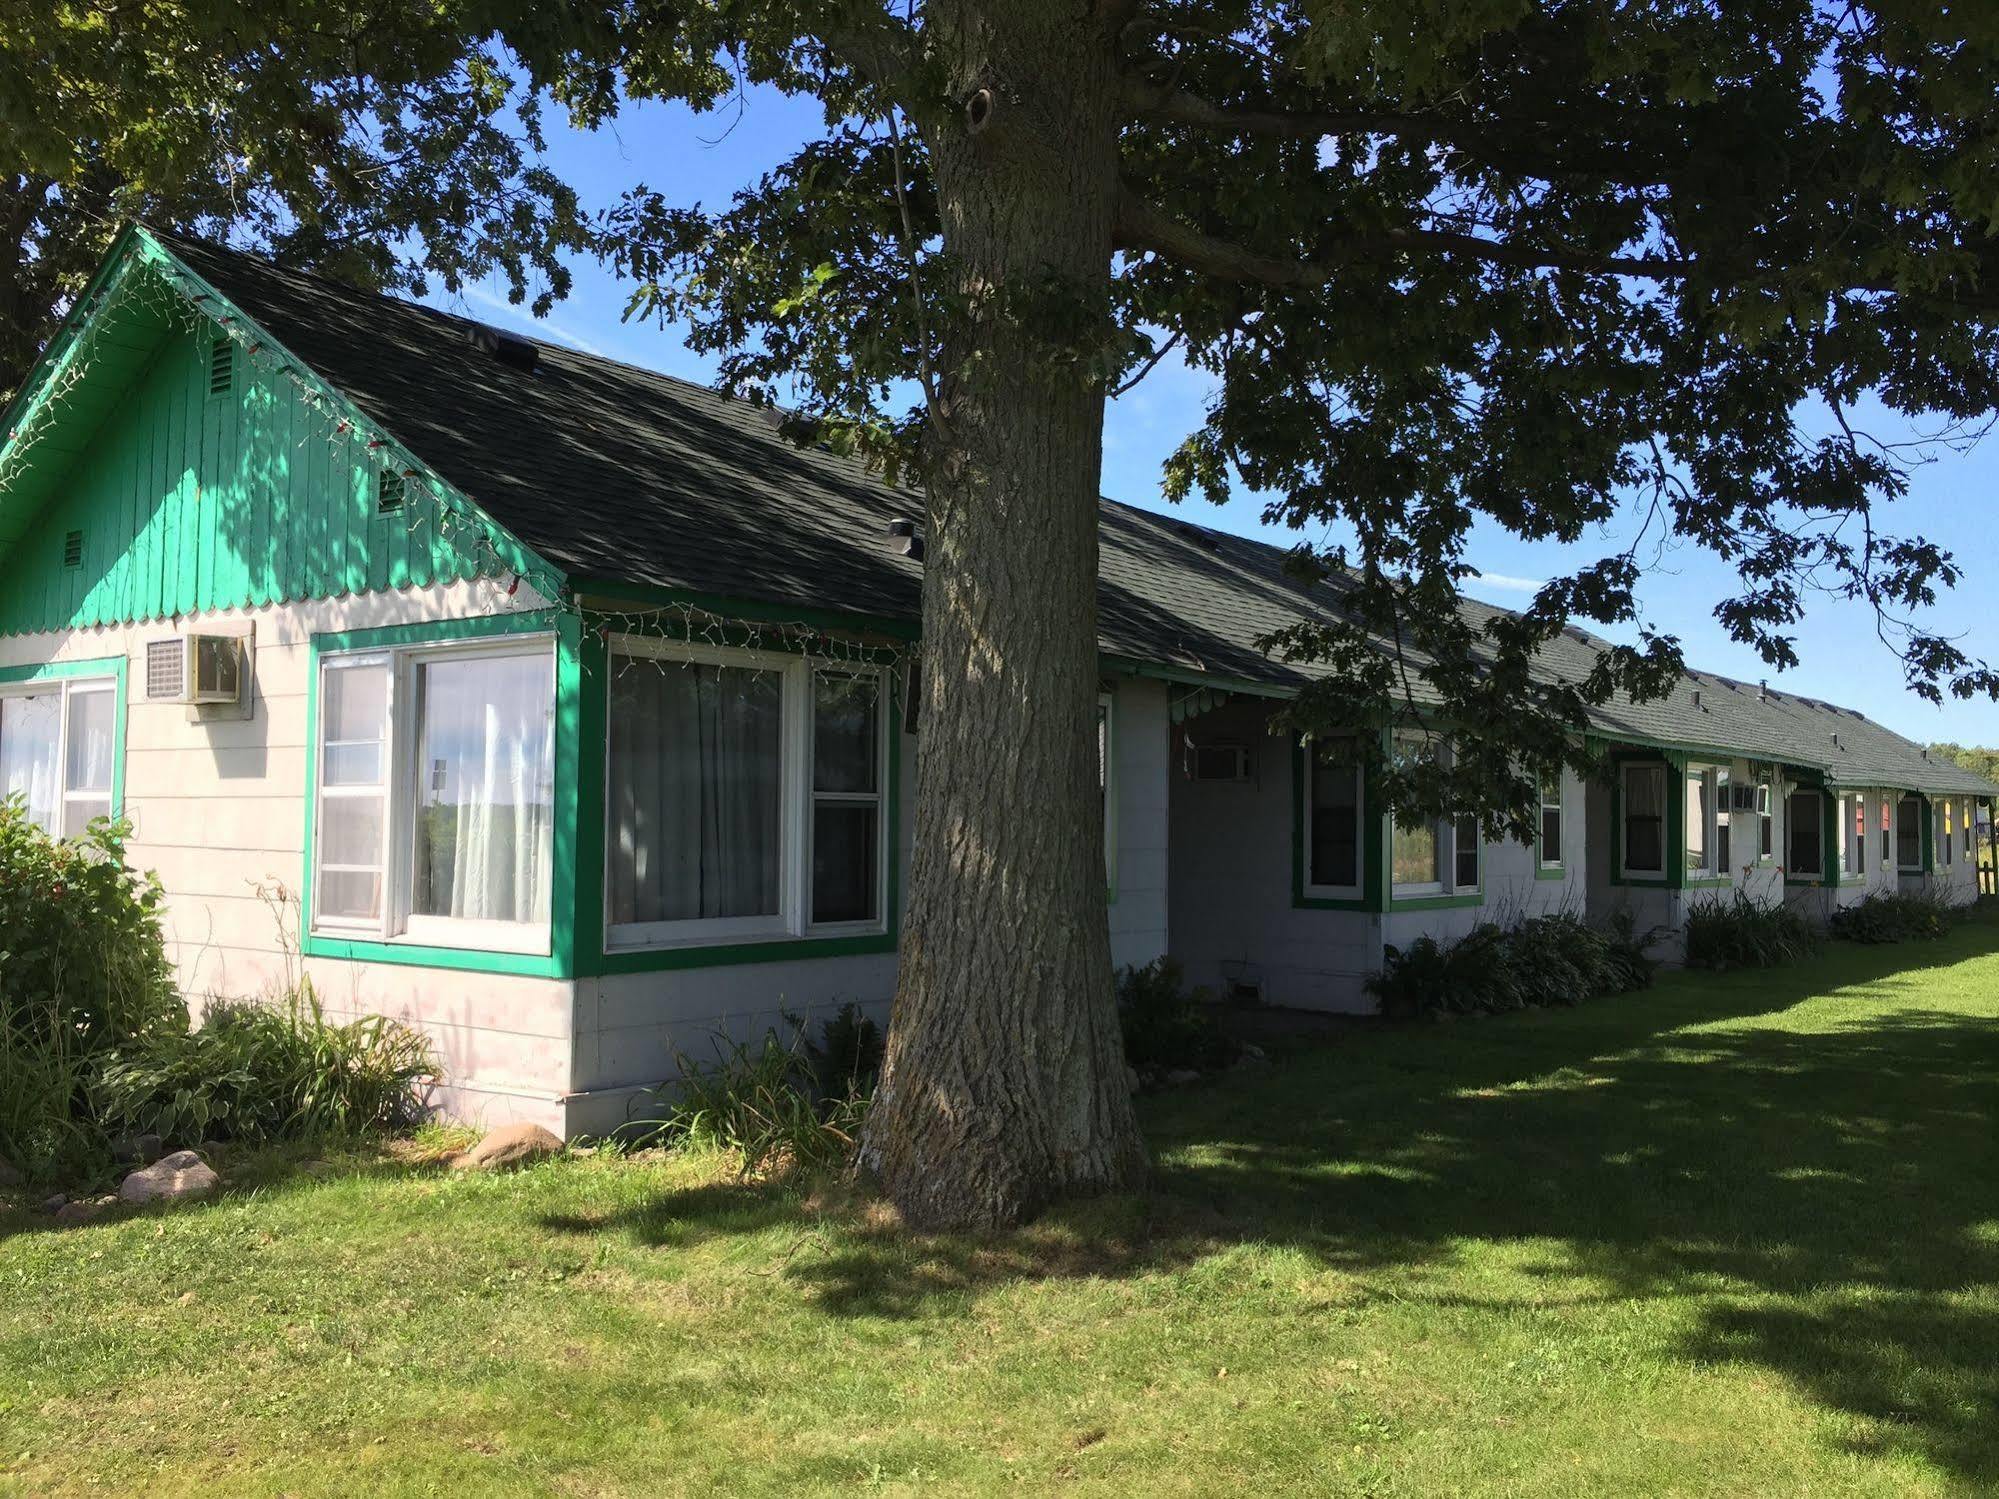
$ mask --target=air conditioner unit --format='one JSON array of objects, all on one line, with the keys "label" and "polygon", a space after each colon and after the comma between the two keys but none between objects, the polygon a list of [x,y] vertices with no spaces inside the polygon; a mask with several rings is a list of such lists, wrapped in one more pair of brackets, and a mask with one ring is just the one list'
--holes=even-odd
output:
[{"label": "air conditioner unit", "polygon": [[191,634],[150,641],[146,646],[145,695],[147,702],[194,704],[236,704],[241,699],[244,668],[242,637]]},{"label": "air conditioner unit", "polygon": [[1183,767],[1187,780],[1195,781],[1247,783],[1252,777],[1252,764],[1248,747],[1237,743],[1220,743],[1198,744],[1188,737],[1185,741]]}]

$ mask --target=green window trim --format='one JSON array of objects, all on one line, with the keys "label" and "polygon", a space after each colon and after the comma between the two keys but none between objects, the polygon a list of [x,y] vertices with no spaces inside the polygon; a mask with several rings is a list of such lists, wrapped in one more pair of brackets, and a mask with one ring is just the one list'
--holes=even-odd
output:
[{"label": "green window trim", "polygon": [[1291,747],[1292,815],[1292,908],[1379,913],[1387,908],[1385,814],[1366,815],[1375,790],[1364,776],[1361,790],[1360,835],[1361,888],[1358,897],[1332,897],[1307,894],[1307,852],[1305,840],[1305,801],[1307,793],[1307,769],[1305,739],[1294,734]]},{"label": "green window trim", "polygon": [[[1683,888],[1685,772],[1687,757],[1675,751],[1646,749],[1641,751],[1618,751],[1610,755],[1612,859],[1608,882],[1613,887],[1668,889]],[[1659,766],[1663,772],[1662,847],[1663,869],[1655,874],[1647,870],[1628,875],[1625,870],[1625,777],[1627,767],[1634,764]]]},{"label": "green window trim", "polygon": [[1557,810],[1561,836],[1566,839],[1567,821],[1567,810],[1563,800],[1563,779],[1558,774],[1551,803],[1546,786],[1542,787],[1537,815],[1534,848],[1534,879],[1546,881],[1561,881],[1567,878],[1568,871],[1559,845],[1552,860],[1548,856],[1545,837],[1545,809],[1552,804]]},{"label": "green window trim", "polygon": [[[589,977],[819,959],[895,952],[899,944],[902,909],[902,684],[899,673],[884,669],[888,711],[883,715],[887,742],[884,931],[790,936],[624,948],[610,946],[605,901],[608,807],[605,791],[609,745],[609,701],[610,635],[652,634],[668,639],[683,637],[673,628],[633,629],[621,616],[592,614],[585,617],[577,653],[578,738],[585,736],[598,752],[582,756],[574,877],[575,896],[568,925],[572,944],[570,976]],[[805,655],[801,650],[765,645],[774,654]]]},{"label": "green window trim", "polygon": [[[557,608],[314,634],[309,641],[306,740],[307,775],[301,886],[299,949],[302,956],[500,974],[568,978],[576,974],[575,906],[565,904],[560,895],[575,884],[578,828],[580,667],[582,622],[575,614]],[[554,636],[556,709],[550,879],[552,890],[549,950],[546,954],[471,948],[454,948],[313,933],[313,871],[320,770],[318,720],[323,656],[501,638],[511,635]]]},{"label": "green window trim", "polygon": [[128,657],[117,656],[0,667],[0,688],[64,682],[71,679],[110,680],[114,683],[114,709],[110,814],[114,819],[124,815],[125,806],[128,694]]}]

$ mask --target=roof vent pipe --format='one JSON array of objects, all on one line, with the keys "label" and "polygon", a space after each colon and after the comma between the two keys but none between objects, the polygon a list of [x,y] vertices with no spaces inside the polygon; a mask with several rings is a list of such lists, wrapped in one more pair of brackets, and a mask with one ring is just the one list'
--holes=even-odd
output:
[{"label": "roof vent pipe", "polygon": [[1840,738],[1838,731],[1833,731],[1830,736],[1834,749],[1841,749]]},{"label": "roof vent pipe", "polygon": [[1692,703],[1694,707],[1698,709],[1702,708],[1702,694],[1700,689],[1697,688],[1692,691]]},{"label": "roof vent pipe", "polygon": [[1760,679],[1758,685],[1758,702],[1767,701],[1768,696],[1767,679]]}]

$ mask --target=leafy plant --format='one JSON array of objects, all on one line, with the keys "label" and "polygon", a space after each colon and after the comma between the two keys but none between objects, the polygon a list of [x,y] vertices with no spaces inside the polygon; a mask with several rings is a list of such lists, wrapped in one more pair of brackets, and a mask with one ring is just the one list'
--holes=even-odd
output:
[{"label": "leafy plant", "polygon": [[885,1056],[885,1043],[881,1030],[856,1003],[848,1002],[833,1016],[822,1024],[819,1042],[806,1044],[820,1098],[864,1095],[874,1091]]},{"label": "leafy plant", "polygon": [[1654,968],[1626,913],[1607,930],[1596,929],[1572,914],[1560,913],[1523,919],[1509,926],[1485,922],[1457,942],[1441,943],[1427,935],[1403,948],[1387,947],[1383,968],[1366,983],[1382,1014],[1402,1019],[1427,1014],[1487,1014],[1552,1004],[1574,1005],[1590,998],[1649,986]]},{"label": "leafy plant", "polygon": [[1686,966],[1719,971],[1748,967],[1774,967],[1797,961],[1818,951],[1824,939],[1816,925],[1804,915],[1781,904],[1762,904],[1743,889],[1726,898],[1711,894],[1691,901],[1687,910],[1685,958]]},{"label": "leafy plant", "polygon": [[[799,1169],[836,1169],[850,1157],[872,1094],[852,1078],[846,1089],[820,1092],[814,1058],[805,1042],[802,1021],[786,1016],[792,1035],[788,1042],[770,1028],[756,1041],[735,1041],[717,1036],[717,1060],[701,1064],[676,1050],[673,1058],[680,1077],[655,1095],[665,1107],[660,1117],[633,1123],[621,1133],[629,1144],[737,1151],[745,1176],[779,1175]],[[858,1048],[871,1023],[841,1027]]]},{"label": "leafy plant", "polygon": [[1177,959],[1164,955],[1148,964],[1123,968],[1117,980],[1117,1007],[1128,1065],[1139,1068],[1212,1070],[1233,1061],[1239,1048],[1223,1034],[1203,1004],[1205,991],[1187,991],[1184,986],[1184,969]]},{"label": "leafy plant", "polygon": [[436,1072],[430,1045],[422,1033],[385,1016],[365,1016],[342,1024],[328,1019],[309,980],[300,978],[277,1003],[223,1002],[211,1005],[198,1030],[153,1035],[113,1055],[94,1084],[93,1101],[100,1124],[116,1133],[155,1133],[171,1142],[191,1143],[208,1137],[257,1141],[344,1135],[410,1126],[422,1115],[421,1084]]},{"label": "leafy plant", "polygon": [[1923,890],[1873,893],[1856,904],[1834,911],[1829,924],[1832,935],[1842,940],[1868,944],[1894,943],[1909,940],[1929,940],[1943,936],[1958,914],[1955,908],[1933,893]]}]

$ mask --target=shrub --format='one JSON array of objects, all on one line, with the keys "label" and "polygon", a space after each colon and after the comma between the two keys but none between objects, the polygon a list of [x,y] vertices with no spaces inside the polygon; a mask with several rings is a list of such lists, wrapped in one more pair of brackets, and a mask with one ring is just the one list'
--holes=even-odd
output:
[{"label": "shrub", "polygon": [[198,1030],[152,1034],[111,1056],[93,1086],[94,1111],[103,1127],[117,1134],[155,1133],[170,1142],[193,1143],[208,1137],[250,1141],[351,1135],[371,1130],[408,1127],[422,1116],[421,1086],[436,1070],[428,1040],[419,1032],[385,1016],[365,1016],[342,1024],[328,1020],[309,980],[300,978],[275,1003],[221,1002],[210,1006]]},{"label": "shrub", "polygon": [[[821,1093],[812,1051],[804,1042],[802,1021],[786,1016],[793,1035],[787,1043],[771,1028],[757,1042],[737,1042],[717,1037],[717,1061],[703,1065],[676,1051],[673,1056],[680,1077],[655,1096],[665,1107],[658,1118],[634,1122],[621,1133],[628,1143],[737,1151],[743,1175],[775,1175],[799,1169],[836,1169],[852,1155],[871,1095],[852,1073],[844,1087]],[[830,1042],[837,1030],[851,1039],[858,1055],[872,1024],[859,1017],[855,1006],[851,1023],[846,1009],[827,1026]]]},{"label": "shrub", "polygon": [[1836,910],[1829,920],[1832,936],[1857,943],[1877,944],[1942,937],[1958,912],[1934,893],[1912,891],[1908,892],[1876,892],[1856,904]]},{"label": "shrub", "polygon": [[1444,944],[1426,935],[1404,948],[1387,947],[1383,969],[1368,979],[1367,986],[1382,1014],[1399,1019],[1429,1014],[1486,1014],[1552,1004],[1574,1004],[1599,996],[1648,986],[1654,967],[1632,930],[1628,914],[1608,931],[1596,929],[1569,913],[1528,918],[1508,927],[1486,922],[1458,941]]},{"label": "shrub", "polygon": [[1164,955],[1148,964],[1124,968],[1117,978],[1117,1005],[1127,1062],[1135,1068],[1213,1070],[1234,1060],[1238,1047],[1223,1034],[1203,1004],[1204,992],[1184,989],[1182,964]]},{"label": "shrub", "polygon": [[1693,900],[1687,909],[1685,959],[1687,966],[1720,971],[1738,968],[1782,966],[1813,954],[1823,944],[1819,930],[1807,917],[1783,905],[1763,905],[1745,891],[1737,890],[1727,899],[1714,894]]},{"label": "shrub", "polygon": [[186,1010],[174,987],[159,922],[160,886],[152,877],[133,874],[123,861],[129,823],[99,819],[76,839],[54,840],[28,819],[19,800],[0,798],[0,1154],[37,1180],[83,1169],[108,1154],[87,1113],[89,1084],[112,1049],[186,1030]]},{"label": "shrub", "polygon": [[884,1039],[878,1026],[853,1001],[848,1003],[822,1025],[820,1041],[807,1047],[820,1097],[827,1098],[871,1094],[877,1083],[885,1055]]}]

